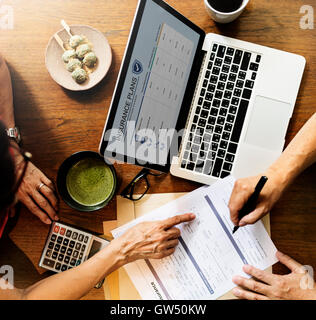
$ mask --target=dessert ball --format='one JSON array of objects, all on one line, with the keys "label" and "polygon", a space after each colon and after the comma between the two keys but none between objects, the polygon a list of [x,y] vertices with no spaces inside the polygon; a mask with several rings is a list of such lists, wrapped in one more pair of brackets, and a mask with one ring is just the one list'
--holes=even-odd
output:
[{"label": "dessert ball", "polygon": [[62,58],[65,63],[68,63],[71,59],[76,58],[76,54],[75,50],[71,49],[72,50],[68,50],[63,53]]},{"label": "dessert ball", "polygon": [[83,45],[79,45],[76,50],[77,55],[80,59],[84,58],[85,55],[91,51],[91,47],[87,44],[81,44]]},{"label": "dessert ball", "polygon": [[73,72],[75,69],[83,67],[82,66],[82,64],[80,60],[78,59],[71,59],[68,63],[66,67],[69,72]]},{"label": "dessert ball", "polygon": [[75,70],[72,73],[72,77],[76,82],[80,84],[86,81],[87,79],[87,74],[85,70],[83,69],[79,68]]},{"label": "dessert ball", "polygon": [[91,52],[87,53],[84,57],[83,61],[84,65],[86,65],[88,67],[92,67],[96,64],[97,58],[94,52]]},{"label": "dessert ball", "polygon": [[69,44],[72,48],[76,48],[79,45],[84,41],[83,37],[78,35],[74,35],[70,38],[69,43]]}]

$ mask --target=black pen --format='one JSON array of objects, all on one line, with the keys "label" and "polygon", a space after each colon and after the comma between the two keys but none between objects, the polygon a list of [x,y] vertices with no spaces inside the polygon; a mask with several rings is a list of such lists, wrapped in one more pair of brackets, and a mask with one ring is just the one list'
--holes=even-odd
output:
[{"label": "black pen", "polygon": [[[259,195],[268,179],[266,176],[262,176],[259,181],[255,188],[254,192],[249,198],[243,207],[239,212],[238,216],[239,220],[240,220],[245,216],[252,212],[255,209],[257,201],[259,197]],[[233,230],[233,235],[239,228],[239,226],[235,226]]]}]

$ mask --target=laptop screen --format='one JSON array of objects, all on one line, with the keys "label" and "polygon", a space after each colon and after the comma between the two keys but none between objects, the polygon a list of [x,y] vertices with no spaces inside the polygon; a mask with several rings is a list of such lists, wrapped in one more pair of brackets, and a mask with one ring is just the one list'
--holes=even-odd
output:
[{"label": "laptop screen", "polygon": [[[122,161],[132,162],[149,167],[156,165],[167,168],[170,163],[170,149],[178,129],[179,119],[193,66],[197,56],[197,51],[201,43],[201,31],[162,1],[143,0],[140,1],[116,90],[107,124],[105,129],[112,132],[105,132],[104,138],[106,145],[104,152],[105,156]],[[188,116],[188,106],[186,114]]]}]

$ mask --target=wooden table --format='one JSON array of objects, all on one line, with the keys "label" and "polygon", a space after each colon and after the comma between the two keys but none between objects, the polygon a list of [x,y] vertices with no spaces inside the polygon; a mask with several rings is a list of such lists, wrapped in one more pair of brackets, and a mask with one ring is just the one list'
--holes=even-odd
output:
[{"label": "wooden table", "polygon": [[[58,168],[65,158],[79,150],[97,150],[129,33],[136,6],[137,0],[114,1],[110,0],[95,0],[90,2],[81,0],[66,1],[62,0],[31,1],[25,0],[3,0],[0,5],[7,4],[13,6],[14,16],[14,30],[0,30],[0,50],[8,62],[12,77],[14,90],[16,121],[22,130],[25,148],[33,153],[33,162],[55,181]],[[307,2],[303,0],[289,1],[269,1],[251,0],[246,10],[238,20],[228,25],[216,25],[207,14],[202,0],[168,0],[171,5],[207,32],[213,32],[303,55],[307,58],[307,65],[298,99],[287,137],[287,143],[293,138],[303,124],[316,110],[316,68],[312,67],[316,60],[316,31],[299,29],[300,7]],[[70,24],[85,24],[96,28],[105,34],[112,48],[113,56],[113,63],[107,76],[98,86],[87,92],[79,93],[67,91],[54,82],[47,72],[44,59],[45,49],[49,39],[60,28],[59,19],[64,19]],[[271,218],[273,240],[278,248],[304,264],[316,267],[316,200],[316,167],[313,166],[297,179],[274,209]],[[19,220],[10,235],[9,243],[1,243],[0,264],[12,264],[15,269],[15,282],[17,287],[24,287],[50,274],[37,266],[49,228],[26,210],[22,209]],[[82,213],[72,210],[61,201],[60,217],[64,221],[102,233],[102,221],[116,219],[115,199],[106,208],[95,213]],[[169,174],[163,178],[152,179],[151,192],[184,192],[196,189],[200,185],[174,177]],[[120,182],[118,191],[130,181],[139,170],[138,166],[124,165],[115,165]],[[85,299],[104,299],[103,292],[93,289]],[[287,272],[284,267],[278,265],[273,268],[275,272]]]}]

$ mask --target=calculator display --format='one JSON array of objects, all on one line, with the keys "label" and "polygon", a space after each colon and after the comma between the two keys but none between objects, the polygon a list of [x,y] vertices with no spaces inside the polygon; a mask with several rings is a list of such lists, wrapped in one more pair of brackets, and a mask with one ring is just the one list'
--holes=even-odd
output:
[{"label": "calculator display", "polygon": [[99,251],[100,251],[100,250],[102,247],[102,243],[98,241],[94,240],[93,241],[90,251],[88,258],[88,259],[90,258]]}]

